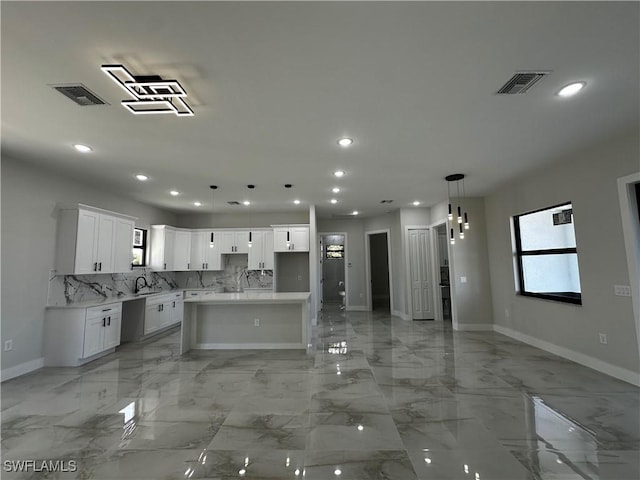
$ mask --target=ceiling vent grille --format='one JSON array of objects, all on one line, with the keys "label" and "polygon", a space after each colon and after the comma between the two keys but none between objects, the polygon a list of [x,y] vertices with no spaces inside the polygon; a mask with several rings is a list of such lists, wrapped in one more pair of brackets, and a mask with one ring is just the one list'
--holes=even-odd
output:
[{"label": "ceiling vent grille", "polygon": [[228,201],[227,203],[230,205],[234,206],[238,206],[241,205],[240,202],[236,201]]},{"label": "ceiling vent grille", "polygon": [[381,204],[389,204],[393,202],[393,200],[385,199],[380,201]]},{"label": "ceiling vent grille", "polygon": [[53,85],[52,88],[53,88],[81,106],[102,105],[108,104],[91,91],[81,84],[74,84],[72,85]]},{"label": "ceiling vent grille", "polygon": [[524,94],[534,85],[550,72],[516,72],[497,92],[497,94]]}]

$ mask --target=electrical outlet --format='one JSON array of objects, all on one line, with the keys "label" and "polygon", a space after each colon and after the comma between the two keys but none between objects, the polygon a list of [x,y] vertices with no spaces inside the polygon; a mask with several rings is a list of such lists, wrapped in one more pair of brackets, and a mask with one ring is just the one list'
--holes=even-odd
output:
[{"label": "electrical outlet", "polygon": [[604,333],[599,333],[599,343],[602,344],[607,344],[607,335]]},{"label": "electrical outlet", "polygon": [[631,287],[626,285],[614,285],[614,292],[616,296],[625,296],[630,297],[631,295]]},{"label": "electrical outlet", "polygon": [[461,276],[460,278],[460,282],[463,283],[467,283],[467,277],[465,276]]},{"label": "electrical outlet", "polygon": [[13,342],[10,338],[10,340],[6,340],[4,343],[4,351],[11,351],[13,348]]},{"label": "electrical outlet", "polygon": [[302,275],[298,275],[297,278],[298,281],[301,281],[302,279]]},{"label": "electrical outlet", "polygon": [[260,325],[260,321],[257,317],[255,320],[254,318],[254,325],[255,327],[259,327]]}]

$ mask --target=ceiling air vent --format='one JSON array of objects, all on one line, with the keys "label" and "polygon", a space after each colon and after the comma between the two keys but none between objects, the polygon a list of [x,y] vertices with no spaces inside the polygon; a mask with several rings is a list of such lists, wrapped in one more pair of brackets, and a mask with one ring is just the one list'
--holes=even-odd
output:
[{"label": "ceiling air vent", "polygon": [[541,79],[550,72],[516,72],[497,92],[497,94],[521,94],[525,93]]},{"label": "ceiling air vent", "polygon": [[239,206],[240,204],[240,202],[236,201],[228,201],[227,203],[230,205],[235,206]]},{"label": "ceiling air vent", "polygon": [[75,84],[73,85],[53,85],[52,88],[53,88],[81,106],[101,105],[108,104],[101,99],[82,84]]},{"label": "ceiling air vent", "polygon": [[386,200],[381,200],[380,203],[383,204],[389,204],[393,202],[393,200],[392,200],[384,199]]}]

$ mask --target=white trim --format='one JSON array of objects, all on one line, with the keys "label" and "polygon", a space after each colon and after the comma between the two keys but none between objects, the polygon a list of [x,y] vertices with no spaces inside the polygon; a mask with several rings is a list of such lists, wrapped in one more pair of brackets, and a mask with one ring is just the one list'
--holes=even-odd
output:
[{"label": "white trim", "polygon": [[400,318],[405,321],[407,321],[412,320],[410,315],[408,315],[405,313],[398,310],[395,310],[391,312],[392,317],[393,316],[396,316]]},{"label": "white trim", "polygon": [[454,330],[459,331],[494,331],[494,325],[485,323],[471,324],[462,324],[458,323],[458,324],[454,326]]},{"label": "white trim", "polygon": [[372,310],[371,278],[370,251],[370,235],[384,233],[386,234],[387,244],[388,266],[389,293],[390,299],[390,312],[394,311],[395,306],[394,302],[393,277],[392,263],[391,232],[389,228],[383,229],[367,231],[364,232],[365,244],[366,284],[367,310]]},{"label": "white trim", "polygon": [[308,347],[300,343],[222,343],[199,343],[191,346],[191,349],[199,349],[203,350],[216,349],[305,349]]},{"label": "white trim", "polygon": [[628,269],[629,280],[632,294],[632,307],[634,316],[638,350],[640,354],[640,251],[640,226],[638,219],[637,203],[635,197],[635,191],[632,191],[632,185],[636,183],[640,182],[640,172],[635,173],[617,179],[624,240]]},{"label": "white trim", "polygon": [[527,344],[554,354],[613,377],[636,386],[640,386],[640,373],[616,366],[590,356],[551,343],[522,333],[503,326],[494,324],[493,327],[496,332],[515,339]]},{"label": "white trim", "polygon": [[370,311],[370,309],[365,305],[347,305],[346,307],[346,311]]},{"label": "white trim", "polygon": [[4,369],[0,372],[0,377],[2,382],[26,374],[44,367],[44,356],[36,359],[26,362],[19,364],[15,366]]}]

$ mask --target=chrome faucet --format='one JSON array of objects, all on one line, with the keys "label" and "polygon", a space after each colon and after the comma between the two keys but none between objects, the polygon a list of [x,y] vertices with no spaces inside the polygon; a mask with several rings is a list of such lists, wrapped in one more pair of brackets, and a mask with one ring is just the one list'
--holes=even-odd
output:
[{"label": "chrome faucet", "polygon": [[[138,276],[135,281],[134,294],[137,294],[142,288],[149,287],[145,276]],[[144,283],[142,287],[139,287],[139,283],[137,282],[141,279],[142,279]]]}]

